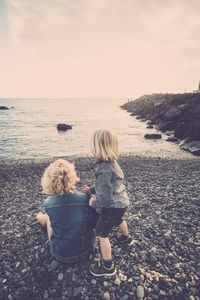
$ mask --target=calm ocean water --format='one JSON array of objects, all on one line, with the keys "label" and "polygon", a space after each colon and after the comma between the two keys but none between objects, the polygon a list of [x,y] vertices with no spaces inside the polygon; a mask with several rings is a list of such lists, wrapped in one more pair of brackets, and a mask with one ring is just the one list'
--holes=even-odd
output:
[{"label": "calm ocean water", "polygon": [[[86,155],[90,154],[89,141],[91,133],[96,129],[101,127],[110,129],[117,134],[119,141],[121,153],[132,153],[137,155],[185,158],[191,158],[192,155],[182,151],[174,144],[165,141],[166,137],[163,133],[163,139],[154,141],[144,139],[144,133],[156,132],[154,130],[146,129],[146,124],[137,120],[129,115],[126,111],[120,109],[120,105],[125,103],[127,99],[0,99],[0,104],[9,107],[15,107],[9,110],[0,110],[0,159],[19,159],[42,158],[47,158],[70,155]],[[64,133],[59,133],[56,128],[57,123],[64,123],[73,125],[73,128]]]}]

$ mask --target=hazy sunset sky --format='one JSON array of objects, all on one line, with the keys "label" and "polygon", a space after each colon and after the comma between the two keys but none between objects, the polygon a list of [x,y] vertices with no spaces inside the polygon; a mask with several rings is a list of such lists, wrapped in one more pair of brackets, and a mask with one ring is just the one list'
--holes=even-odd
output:
[{"label": "hazy sunset sky", "polygon": [[158,92],[177,92],[192,91],[197,88],[200,77],[200,0],[194,0],[47,0],[0,0],[0,98],[5,97],[133,97]]}]

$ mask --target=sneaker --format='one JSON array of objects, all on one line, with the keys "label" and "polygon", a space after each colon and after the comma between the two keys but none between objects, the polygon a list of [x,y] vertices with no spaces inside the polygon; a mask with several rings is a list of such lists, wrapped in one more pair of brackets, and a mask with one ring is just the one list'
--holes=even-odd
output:
[{"label": "sneaker", "polygon": [[119,242],[125,245],[129,246],[133,245],[134,242],[131,236],[131,235],[126,236],[128,237],[121,235],[119,238]]},{"label": "sneaker", "polygon": [[102,260],[99,261],[95,264],[91,264],[90,267],[90,272],[92,275],[100,277],[101,276],[112,276],[116,274],[116,269],[114,265],[114,263],[112,263],[111,267],[108,268],[104,265]]}]

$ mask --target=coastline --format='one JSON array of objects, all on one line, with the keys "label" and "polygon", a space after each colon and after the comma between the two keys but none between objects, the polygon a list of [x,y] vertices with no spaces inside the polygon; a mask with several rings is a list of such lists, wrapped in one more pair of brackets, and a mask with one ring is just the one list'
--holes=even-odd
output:
[{"label": "coastline", "polygon": [[[41,191],[40,180],[45,167],[56,158],[36,160],[0,160],[0,169],[1,209],[0,222],[2,230],[1,235],[0,272],[0,299],[82,299],[137,299],[139,291],[144,291],[145,299],[199,299],[200,287],[199,281],[200,275],[200,265],[199,261],[200,247],[199,196],[200,159],[196,156],[189,159],[150,157],[135,156],[127,154],[120,156],[119,162],[124,172],[126,185],[131,204],[127,217],[127,221],[135,242],[132,248],[127,250],[119,246],[116,241],[115,232],[111,235],[111,242],[113,246],[113,255],[117,269],[117,276],[110,279],[93,277],[88,271],[89,261],[85,261],[72,266],[57,262],[51,257],[46,233],[32,217],[36,213],[41,210],[42,204],[46,197]],[[74,163],[80,180],[77,186],[78,191],[85,184],[89,185],[93,183],[96,160],[89,156],[69,156],[64,158]]]}]

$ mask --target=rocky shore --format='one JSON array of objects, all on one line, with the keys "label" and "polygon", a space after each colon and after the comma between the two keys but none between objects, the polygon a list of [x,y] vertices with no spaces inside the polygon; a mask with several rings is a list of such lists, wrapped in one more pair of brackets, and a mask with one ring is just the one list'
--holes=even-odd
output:
[{"label": "rocky shore", "polygon": [[[89,300],[100,299],[118,299],[122,300],[135,299],[181,299],[200,300],[200,216],[199,203],[200,187],[199,181],[200,175],[200,159],[196,157],[188,160],[149,158],[128,155],[120,158],[119,162],[125,174],[125,181],[131,204],[126,218],[132,235],[134,239],[134,245],[128,249],[118,245],[116,238],[117,231],[112,233],[111,240],[113,247],[113,255],[117,268],[117,275],[110,279],[93,277],[88,270],[90,260],[73,265],[68,265],[58,262],[51,257],[46,233],[40,226],[33,217],[42,208],[42,203],[46,197],[41,191],[40,180],[45,167],[49,164],[50,160],[42,161],[29,160],[9,161],[0,160],[0,191],[1,202],[0,225],[0,299],[18,300],[31,299],[37,300],[44,299],[52,300],[79,299]],[[88,157],[69,157],[68,160],[75,163],[80,180],[76,188],[80,190],[83,185],[93,183],[94,177],[95,159]],[[98,258],[97,251],[92,259],[92,262]]]},{"label": "rocky shore", "polygon": [[[135,100],[129,101],[120,107],[131,113],[131,115],[136,116],[144,121],[147,121],[147,128],[151,128],[155,127],[158,131],[165,132],[169,135],[168,141],[178,143],[181,149],[192,153],[192,154],[200,156],[200,93],[187,93],[183,94],[159,94],[145,95]],[[159,138],[159,135],[156,136]]]}]

